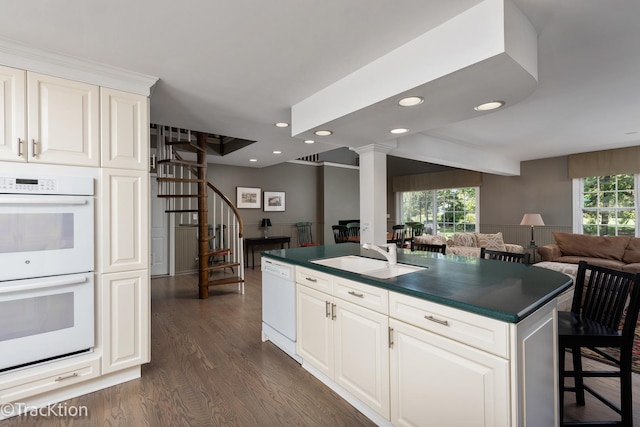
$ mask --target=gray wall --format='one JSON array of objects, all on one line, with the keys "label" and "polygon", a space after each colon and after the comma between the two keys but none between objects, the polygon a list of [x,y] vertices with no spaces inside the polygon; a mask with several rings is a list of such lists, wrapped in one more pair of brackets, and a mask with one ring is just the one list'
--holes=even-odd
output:
[{"label": "gray wall", "polygon": [[337,224],[339,220],[359,219],[359,169],[347,168],[326,165],[320,168],[322,173],[323,213],[323,220],[324,240],[325,244],[335,243],[331,226]]},{"label": "gray wall", "polygon": [[[269,229],[269,234],[275,236],[292,236],[292,247],[296,245],[295,222],[310,221],[316,227],[321,214],[319,199],[323,196],[318,192],[318,167],[291,163],[284,163],[259,169],[212,164],[208,164],[208,178],[210,182],[236,203],[236,187],[258,187],[263,191],[285,191],[285,212],[264,212],[261,201],[261,209],[239,209],[244,223],[244,237],[254,237],[261,236],[263,232],[260,224],[261,218],[270,218],[273,226]],[[313,235],[314,239],[323,235],[314,230]]]}]

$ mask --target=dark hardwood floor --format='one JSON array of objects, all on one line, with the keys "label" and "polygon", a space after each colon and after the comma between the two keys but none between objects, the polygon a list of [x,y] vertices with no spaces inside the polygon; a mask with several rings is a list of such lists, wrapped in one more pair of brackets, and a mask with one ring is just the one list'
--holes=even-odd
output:
[{"label": "dark hardwood floor", "polygon": [[[294,361],[270,343],[261,343],[261,282],[259,269],[246,271],[246,295],[239,294],[235,285],[211,288],[209,300],[199,300],[196,275],[152,279],[152,361],[143,367],[142,378],[64,402],[65,407],[87,406],[88,417],[22,416],[0,422],[0,427],[27,426],[303,426],[372,426],[371,422],[303,369]],[[608,408],[600,409],[602,405],[589,401],[585,407],[576,407],[572,397],[567,395],[566,419],[577,419],[610,416]],[[640,376],[634,375],[634,402],[640,398]],[[635,407],[635,424],[640,427],[640,407]],[[608,393],[617,393],[617,387],[610,385]]]}]

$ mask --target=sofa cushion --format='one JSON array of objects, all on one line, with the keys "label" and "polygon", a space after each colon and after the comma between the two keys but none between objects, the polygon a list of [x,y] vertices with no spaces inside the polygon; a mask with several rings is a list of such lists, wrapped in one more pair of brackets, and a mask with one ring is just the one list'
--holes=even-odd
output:
[{"label": "sofa cushion", "polygon": [[476,236],[477,246],[481,248],[483,247],[487,249],[502,251],[505,251],[506,249],[502,233],[498,232],[493,234],[475,233]]},{"label": "sofa cushion", "polygon": [[623,257],[623,261],[627,263],[640,263],[640,238],[631,237],[629,241],[624,253]]},{"label": "sofa cushion", "polygon": [[624,262],[610,259],[603,258],[599,258],[580,256],[561,256],[555,260],[553,260],[557,262],[577,264],[582,260],[583,260],[590,264],[608,268],[616,269],[620,270],[626,265]]},{"label": "sofa cushion", "polygon": [[454,246],[475,247],[479,247],[477,244],[476,233],[455,233],[452,238]]},{"label": "sofa cushion", "polygon": [[629,242],[629,237],[621,236],[593,236],[561,232],[554,232],[553,234],[557,244],[563,256],[573,256],[606,259],[622,261],[627,245]]},{"label": "sofa cushion", "polygon": [[434,244],[438,245],[447,244],[446,236],[437,234],[435,235],[425,235],[417,236],[414,238],[415,242],[420,243],[430,244]]},{"label": "sofa cushion", "polygon": [[636,273],[640,272],[640,263],[630,263],[623,266],[622,269],[624,271],[632,273]]}]

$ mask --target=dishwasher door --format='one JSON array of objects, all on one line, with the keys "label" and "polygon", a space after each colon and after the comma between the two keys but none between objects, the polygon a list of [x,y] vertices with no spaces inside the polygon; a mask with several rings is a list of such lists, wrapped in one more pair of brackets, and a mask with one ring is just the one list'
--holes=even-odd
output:
[{"label": "dishwasher door", "polygon": [[296,301],[294,268],[292,265],[279,263],[267,258],[263,258],[261,263],[262,267],[262,310],[263,322],[285,337],[292,342],[296,342]]}]

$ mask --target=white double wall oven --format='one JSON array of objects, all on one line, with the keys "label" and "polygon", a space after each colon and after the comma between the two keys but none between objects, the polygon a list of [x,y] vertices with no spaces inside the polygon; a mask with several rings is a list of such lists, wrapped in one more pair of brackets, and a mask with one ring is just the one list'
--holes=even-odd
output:
[{"label": "white double wall oven", "polygon": [[95,345],[94,322],[94,179],[90,177],[71,177],[54,174],[46,175],[5,174],[0,171],[0,271],[0,373],[44,362],[91,351]]}]

